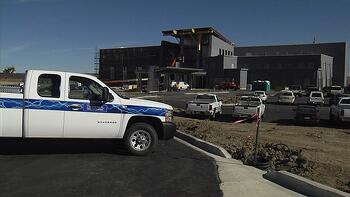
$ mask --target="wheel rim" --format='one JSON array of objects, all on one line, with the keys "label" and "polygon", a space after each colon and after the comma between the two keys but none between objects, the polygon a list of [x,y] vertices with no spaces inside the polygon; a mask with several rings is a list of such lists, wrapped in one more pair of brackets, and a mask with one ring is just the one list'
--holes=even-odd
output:
[{"label": "wheel rim", "polygon": [[147,131],[143,130],[137,130],[132,133],[130,139],[130,143],[132,148],[137,151],[142,151],[146,150],[150,147],[152,140],[151,136]]}]

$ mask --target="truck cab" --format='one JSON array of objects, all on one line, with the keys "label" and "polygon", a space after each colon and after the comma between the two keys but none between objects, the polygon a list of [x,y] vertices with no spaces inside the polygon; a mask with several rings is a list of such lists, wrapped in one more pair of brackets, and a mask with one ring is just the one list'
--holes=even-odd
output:
[{"label": "truck cab", "polygon": [[144,100],[127,98],[115,92],[94,76],[84,74],[50,71],[31,70],[26,72],[25,84],[22,93],[0,93],[0,137],[43,138],[108,138],[123,139],[126,147],[132,154],[143,155],[151,151],[156,145],[159,139],[171,139],[174,135],[176,127],[172,120],[172,116],[173,108],[167,104]]},{"label": "truck cab", "polygon": [[350,97],[348,96],[346,97],[340,97],[336,102],[336,104],[333,104],[330,108],[330,112],[329,117],[331,121],[344,122],[350,122]]}]

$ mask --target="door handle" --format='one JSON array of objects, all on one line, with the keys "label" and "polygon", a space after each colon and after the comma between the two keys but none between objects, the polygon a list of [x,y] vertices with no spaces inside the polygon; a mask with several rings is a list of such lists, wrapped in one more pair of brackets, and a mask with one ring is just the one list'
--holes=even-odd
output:
[{"label": "door handle", "polygon": [[74,104],[67,106],[73,110],[79,110],[81,107],[81,105],[77,104]]}]

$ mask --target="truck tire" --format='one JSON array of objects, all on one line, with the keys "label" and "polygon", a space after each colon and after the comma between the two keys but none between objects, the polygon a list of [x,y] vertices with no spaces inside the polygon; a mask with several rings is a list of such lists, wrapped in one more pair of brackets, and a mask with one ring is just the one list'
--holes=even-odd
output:
[{"label": "truck tire", "polygon": [[331,111],[330,110],[329,116],[329,120],[332,122],[334,122],[334,117]]},{"label": "truck tire", "polygon": [[146,123],[134,123],[134,124],[130,126],[128,130],[126,132],[123,139],[125,148],[133,155],[140,156],[146,155],[147,154],[154,150],[158,143],[158,137],[156,132],[154,128],[150,125]]},{"label": "truck tire", "polygon": [[339,114],[338,113],[337,118],[336,120],[337,124],[341,124],[342,122]]},{"label": "truck tire", "polygon": [[215,120],[217,117],[217,113],[215,108],[214,111],[210,118],[212,119],[210,120]]}]

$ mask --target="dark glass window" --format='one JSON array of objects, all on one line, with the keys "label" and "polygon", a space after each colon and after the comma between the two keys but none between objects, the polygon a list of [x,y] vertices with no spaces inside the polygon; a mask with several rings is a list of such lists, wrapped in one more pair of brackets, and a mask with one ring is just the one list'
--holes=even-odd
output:
[{"label": "dark glass window", "polygon": [[39,96],[44,97],[59,98],[60,96],[60,92],[61,78],[59,75],[53,74],[41,74],[38,79],[37,92]]},{"label": "dark glass window", "polygon": [[71,99],[93,100],[100,100],[102,99],[102,95],[103,89],[101,85],[90,79],[82,77],[75,76],[71,76],[69,80],[69,96],[67,96]]}]

